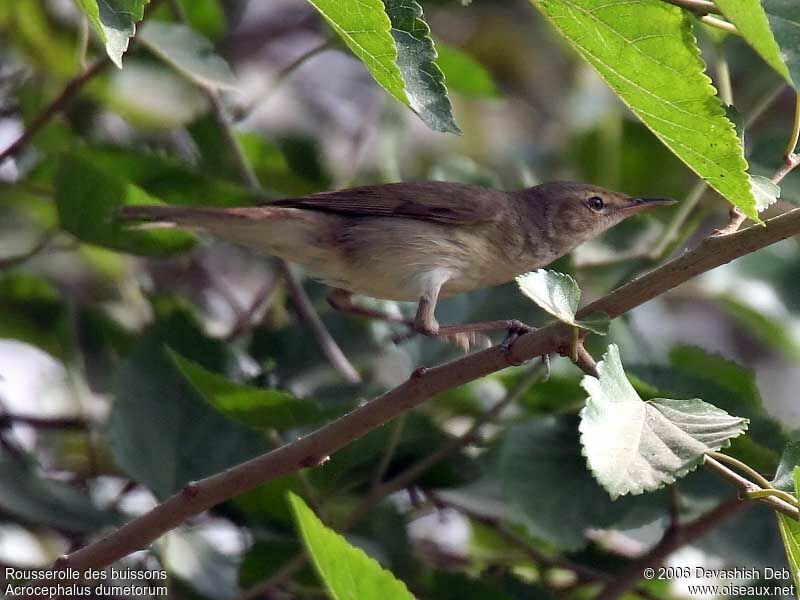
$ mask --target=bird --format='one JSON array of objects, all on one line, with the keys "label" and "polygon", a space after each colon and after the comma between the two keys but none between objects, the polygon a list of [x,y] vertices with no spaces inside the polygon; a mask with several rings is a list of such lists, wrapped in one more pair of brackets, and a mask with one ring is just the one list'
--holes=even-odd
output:
[{"label": "bird", "polygon": [[441,326],[434,317],[438,299],[505,283],[520,275],[545,266],[631,216],[675,201],[669,199],[635,197],[586,183],[558,181],[510,191],[443,181],[409,181],[351,188],[271,201],[253,206],[230,208],[171,205],[125,205],[118,210],[121,219],[203,232],[303,266],[306,273],[333,288],[327,300],[337,310],[390,320],[398,318],[356,305],[353,294],[389,300],[418,302],[414,320],[404,320],[417,332],[430,336],[454,336],[507,328],[511,337],[531,329],[515,319]]}]

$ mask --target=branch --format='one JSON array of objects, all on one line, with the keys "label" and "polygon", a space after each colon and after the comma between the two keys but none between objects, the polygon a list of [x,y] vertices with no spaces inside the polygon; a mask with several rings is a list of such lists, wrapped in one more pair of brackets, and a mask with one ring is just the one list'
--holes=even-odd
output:
[{"label": "branch", "polygon": [[[567,558],[547,555],[533,545],[517,532],[505,525],[498,519],[437,495],[428,493],[437,506],[450,508],[459,512],[471,520],[478,522],[492,529],[506,542],[524,552],[534,563],[546,568],[555,568],[570,571],[575,575],[580,582],[593,583],[599,582],[611,584],[614,580],[614,576],[606,572],[573,561]],[[644,589],[634,589],[634,592],[644,598],[657,598],[657,596]],[[634,582],[631,588],[635,588],[638,582]]]},{"label": "branch", "polygon": [[[286,474],[322,464],[328,456],[351,442],[440,393],[506,368],[546,354],[566,350],[571,342],[571,326],[555,323],[519,337],[509,352],[497,346],[464,357],[438,367],[417,369],[406,382],[301,438],[225,471],[189,485],[148,512],[132,520],[107,536],[57,561],[56,567],[70,567],[81,570],[102,567],[146,546],[187,519],[229,499]],[[612,292],[578,311],[577,318],[583,318],[597,311],[604,311],[614,318],[703,273],[764,247],[800,233],[800,208],[766,221],[766,227],[754,226],[726,236],[706,238],[697,248]]]},{"label": "branch", "polygon": [[361,381],[361,377],[341,350],[315,310],[311,301],[297,278],[287,263],[281,259],[277,259],[277,265],[285,280],[299,317],[311,330],[321,350],[331,365],[350,383],[356,383]]},{"label": "branch", "polygon": [[596,600],[615,600],[637,586],[638,582],[642,579],[645,569],[658,567],[671,554],[676,550],[696,540],[715,528],[723,521],[752,505],[737,498],[732,498],[689,523],[683,525],[679,524],[667,530],[660,542],[643,557],[629,566],[615,579],[606,586],[598,596]]},{"label": "branch", "polygon": [[[538,365],[522,376],[518,384],[488,410],[475,420],[471,427],[461,435],[452,439],[433,453],[409,467],[390,480],[373,487],[370,491],[349,514],[337,530],[345,533],[360,522],[378,502],[391,494],[409,486],[426,472],[462,448],[473,442],[484,425],[497,419],[506,407],[517,402],[533,383],[540,378],[543,370],[542,365]],[[235,600],[249,600],[260,597],[277,588],[287,581],[307,563],[308,555],[302,551],[283,565],[272,575],[237,596]]]},{"label": "branch", "polygon": [[[48,106],[43,109],[25,129],[21,135],[10,145],[0,152],[0,162],[22,150],[43,127],[65,108],[68,103],[79,93],[88,82],[112,64],[108,56],[98,59],[68,82],[62,91]],[[162,0],[152,0],[146,8],[141,22],[143,22]]]},{"label": "branch", "polygon": [[699,16],[706,15],[710,13],[719,13],[720,11],[712,1],[706,0],[663,0],[666,2],[680,7],[690,11]]},{"label": "branch", "polygon": [[[286,282],[301,320],[308,326],[327,360],[348,383],[358,383],[362,378],[347,358],[321,320],[297,277],[283,259],[275,260]],[[246,156],[235,134],[231,120],[217,91],[201,84],[199,87],[209,101],[213,115],[223,135],[224,141],[232,153],[241,181],[255,192],[261,191],[261,185],[251,163]]]},{"label": "branch", "polygon": [[75,97],[88,82],[112,64],[108,56],[95,61],[87,68],[68,82],[60,94],[40,113],[34,119],[17,139],[0,152],[0,162],[22,150],[42,128],[64,109],[67,104]]}]

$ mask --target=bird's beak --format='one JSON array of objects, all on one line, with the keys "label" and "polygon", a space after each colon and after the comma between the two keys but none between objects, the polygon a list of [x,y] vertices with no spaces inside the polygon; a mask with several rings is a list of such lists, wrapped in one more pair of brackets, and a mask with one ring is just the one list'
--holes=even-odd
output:
[{"label": "bird's beak", "polygon": [[660,206],[667,206],[675,204],[677,201],[666,198],[631,198],[627,206],[623,209],[628,212],[636,213]]}]

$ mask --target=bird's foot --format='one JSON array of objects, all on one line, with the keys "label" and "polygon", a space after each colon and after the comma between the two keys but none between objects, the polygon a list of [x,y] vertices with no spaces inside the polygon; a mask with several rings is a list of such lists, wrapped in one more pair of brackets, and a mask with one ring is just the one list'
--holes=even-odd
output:
[{"label": "bird's foot", "polygon": [[517,320],[510,320],[506,322],[508,332],[506,337],[501,344],[501,349],[506,353],[510,352],[518,338],[527,333],[534,331],[535,328]]}]

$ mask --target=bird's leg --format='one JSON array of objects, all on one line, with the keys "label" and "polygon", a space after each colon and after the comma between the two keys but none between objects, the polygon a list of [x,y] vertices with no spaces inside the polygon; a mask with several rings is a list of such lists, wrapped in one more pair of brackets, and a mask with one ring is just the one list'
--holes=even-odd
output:
[{"label": "bird's leg", "polygon": [[388,313],[359,306],[353,302],[351,293],[343,289],[335,288],[328,294],[327,299],[332,308],[338,311],[347,313],[359,316],[391,322],[400,323],[413,327],[415,322],[401,316]]},{"label": "bird's leg", "polygon": [[439,289],[437,288],[420,298],[417,312],[414,322],[414,328],[417,332],[430,336],[436,336],[453,339],[459,345],[468,348],[471,342],[475,343],[476,335],[486,331],[503,330],[508,330],[508,334],[502,345],[503,349],[507,351],[512,347],[517,338],[526,333],[533,330],[533,328],[517,320],[498,320],[447,326],[440,326],[436,320],[434,315]]}]

